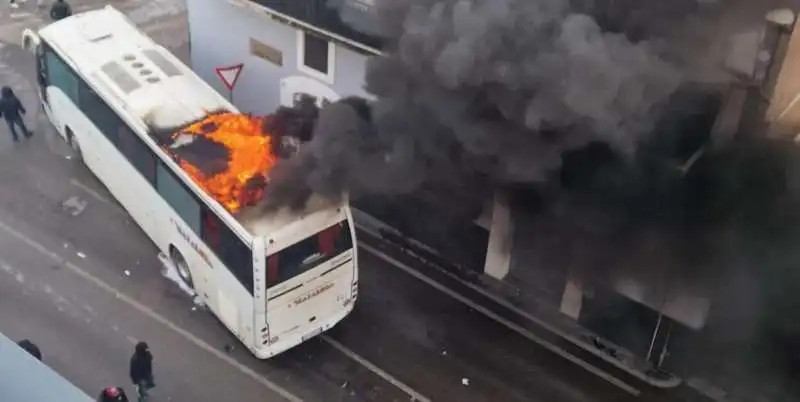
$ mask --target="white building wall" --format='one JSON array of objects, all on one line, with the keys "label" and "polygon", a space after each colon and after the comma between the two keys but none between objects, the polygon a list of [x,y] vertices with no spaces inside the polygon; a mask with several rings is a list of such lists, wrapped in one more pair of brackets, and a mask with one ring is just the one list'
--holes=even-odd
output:
[{"label": "white building wall", "polygon": [[[326,79],[301,71],[298,47],[298,29],[271,19],[264,13],[232,4],[224,0],[187,0],[190,30],[192,68],[222,94],[228,91],[215,74],[214,68],[244,63],[244,68],[233,94],[233,103],[244,112],[267,114],[272,112],[284,101],[292,99],[291,92],[302,91],[318,97],[323,96],[332,101],[339,97],[354,95],[365,96],[364,83],[366,56],[343,46],[335,45],[330,53],[333,61],[331,79]],[[282,59],[282,66],[251,53],[251,39],[279,51]]]}]

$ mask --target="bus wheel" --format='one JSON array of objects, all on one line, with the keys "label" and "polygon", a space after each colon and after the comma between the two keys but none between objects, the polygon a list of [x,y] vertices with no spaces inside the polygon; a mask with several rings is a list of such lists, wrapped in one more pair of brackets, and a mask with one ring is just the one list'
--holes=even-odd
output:
[{"label": "bus wheel", "polygon": [[175,266],[180,277],[189,288],[194,289],[193,279],[189,267],[181,253],[174,246],[170,246],[170,257],[171,261]]}]

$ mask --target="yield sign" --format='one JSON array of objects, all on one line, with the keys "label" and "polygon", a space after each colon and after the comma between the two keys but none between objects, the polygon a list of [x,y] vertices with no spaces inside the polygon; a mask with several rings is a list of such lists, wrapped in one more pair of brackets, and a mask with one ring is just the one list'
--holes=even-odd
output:
[{"label": "yield sign", "polygon": [[215,68],[215,72],[222,82],[227,88],[229,91],[233,91],[234,88],[243,69],[244,65],[245,64],[241,63],[235,65],[224,67]]}]

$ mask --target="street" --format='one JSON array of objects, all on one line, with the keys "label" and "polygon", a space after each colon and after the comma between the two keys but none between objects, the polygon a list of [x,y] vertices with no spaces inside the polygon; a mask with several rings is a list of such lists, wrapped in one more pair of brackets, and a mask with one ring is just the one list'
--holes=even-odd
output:
[{"label": "street", "polygon": [[[36,102],[33,59],[18,46],[21,30],[45,23],[32,4],[24,4],[15,18],[3,3],[0,9],[0,82],[12,86],[29,111],[26,120],[35,137],[14,145],[5,125],[0,126],[0,242],[0,331],[13,339],[29,338],[41,347],[45,362],[92,396],[108,385],[128,387],[127,366],[135,341],[148,341],[155,357],[156,384],[153,401],[195,402],[235,400],[244,401],[486,401],[581,402],[634,400],[632,395],[523,337],[361,248],[360,298],[353,314],[330,332],[268,361],[255,360],[208,312],[196,307],[175,285],[162,276],[156,248],[93,176],[73,158],[70,148],[54,132]],[[150,35],[186,60],[186,20],[179,2],[119,0],[108,2],[126,11]],[[103,5],[99,0],[72,1],[75,11]]]}]

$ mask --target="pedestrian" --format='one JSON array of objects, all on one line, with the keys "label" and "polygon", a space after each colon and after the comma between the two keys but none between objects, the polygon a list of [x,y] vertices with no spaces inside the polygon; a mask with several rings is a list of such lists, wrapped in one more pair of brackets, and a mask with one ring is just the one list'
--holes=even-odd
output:
[{"label": "pedestrian", "polygon": [[129,402],[129,401],[124,391],[121,387],[115,386],[111,386],[113,387],[108,387],[103,390],[100,395],[97,399],[97,402]]},{"label": "pedestrian", "polygon": [[72,15],[72,11],[70,5],[64,0],[57,0],[53,2],[50,11],[50,16],[53,21],[57,21],[63,19]]},{"label": "pedestrian", "polygon": [[42,355],[39,348],[34,343],[27,339],[23,339],[17,343],[19,347],[23,349],[40,361],[42,360]]},{"label": "pedestrian", "polygon": [[22,115],[26,114],[26,110],[9,86],[3,86],[0,90],[0,114],[5,120],[9,128],[14,141],[20,141],[16,131],[16,126],[19,126],[23,130],[23,134],[29,138],[32,134],[27,128],[22,117]]},{"label": "pedestrian", "polygon": [[148,398],[149,394],[149,390],[155,387],[152,365],[153,357],[146,342],[138,342],[135,347],[135,350],[130,360],[130,377],[137,390],[138,398],[138,402],[145,402]]}]

